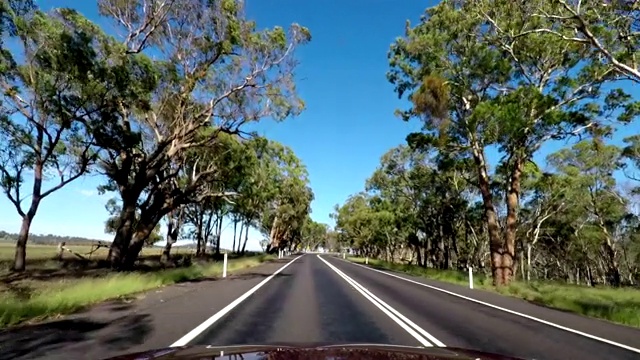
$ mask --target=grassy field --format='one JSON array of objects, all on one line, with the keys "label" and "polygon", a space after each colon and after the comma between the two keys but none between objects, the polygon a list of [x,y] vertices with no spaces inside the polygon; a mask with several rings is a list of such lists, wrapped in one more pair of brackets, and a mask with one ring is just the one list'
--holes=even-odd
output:
[{"label": "grassy field", "polygon": [[[27,272],[18,274],[14,274],[9,271],[13,257],[13,244],[0,244],[0,328],[27,322],[37,321],[75,312],[94,304],[108,300],[131,297],[138,293],[155,288],[205,277],[219,276],[222,272],[222,262],[198,261],[193,265],[166,269],[159,266],[160,248],[144,248],[140,262],[145,266],[139,271],[124,273],[116,273],[97,265],[107,255],[108,249],[101,249],[93,254],[90,261],[82,260],[70,253],[65,253],[62,261],[55,259],[56,246],[40,245],[30,245],[27,250]],[[228,266],[229,272],[258,265],[274,257],[256,254],[251,256],[230,258]],[[191,249],[177,247],[173,253],[175,258],[181,258],[192,253]],[[69,246],[72,250],[84,255],[91,251],[91,246]]]},{"label": "grassy field", "polygon": [[[29,244],[27,248],[27,256],[29,261],[53,259],[57,253],[57,247],[53,245],[47,245]],[[94,253],[90,254],[93,249],[90,245],[69,245],[66,247],[88,258],[93,260],[106,258],[108,252],[108,248],[102,247],[96,250]],[[15,247],[15,242],[4,241],[0,243],[0,265],[12,261],[14,257]],[[162,251],[162,247],[155,247],[151,248],[143,248],[141,256],[154,255],[160,255]],[[174,247],[171,253],[178,254],[189,254],[193,252],[192,249],[184,247]],[[63,258],[76,258],[72,253],[64,252]]]},{"label": "grassy field", "polygon": [[[490,291],[498,292],[502,294],[519,298],[541,305],[568,311],[629,326],[640,327],[640,290],[631,288],[616,289],[607,287],[599,287],[595,288],[564,284],[534,282],[530,283],[514,282],[508,287],[497,289],[492,286],[490,278],[479,274],[474,276],[474,288]],[[468,286],[468,277],[466,273],[455,271],[446,271],[431,269],[426,269],[418,266],[392,263],[369,259],[369,265],[377,268],[398,271],[414,275],[465,286]],[[363,258],[352,257],[348,260],[358,263],[365,263]]]}]

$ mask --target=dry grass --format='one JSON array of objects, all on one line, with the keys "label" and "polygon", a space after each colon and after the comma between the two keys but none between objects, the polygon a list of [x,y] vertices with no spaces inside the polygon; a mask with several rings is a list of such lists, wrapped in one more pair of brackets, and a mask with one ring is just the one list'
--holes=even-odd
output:
[{"label": "dry grass", "polygon": [[[24,322],[44,319],[74,312],[96,303],[107,300],[129,296],[136,293],[163,286],[204,277],[217,276],[222,272],[222,263],[211,259],[199,260],[194,264],[190,265],[192,249],[178,247],[172,250],[173,256],[181,267],[165,268],[159,263],[162,248],[145,248],[142,252],[137,271],[125,273],[114,273],[103,265],[109,249],[103,248],[91,254],[90,259],[88,253],[92,250],[90,245],[68,246],[75,252],[82,254],[87,259],[81,259],[71,253],[65,252],[62,261],[55,259],[58,247],[50,245],[30,245],[27,250],[27,271],[20,273],[10,273],[14,250],[13,243],[0,244],[0,328],[10,326]],[[228,272],[258,265],[274,257],[254,254],[254,255],[250,256],[231,258],[228,265]]]},{"label": "dry grass", "polygon": [[[35,260],[46,260],[55,258],[57,251],[57,246],[51,245],[28,244],[27,249],[27,261],[31,262]],[[67,245],[66,247],[92,260],[105,259],[108,253],[108,248],[103,247],[96,250],[94,253],[90,254],[93,249],[91,245]],[[15,248],[15,242],[3,241],[0,244],[0,264],[13,261]],[[155,247],[151,248],[144,248],[141,253],[141,256],[149,256],[160,255],[162,251],[162,247]],[[174,247],[171,253],[178,254],[191,254],[194,250],[184,247]],[[76,258],[72,253],[65,252],[63,258]]]}]

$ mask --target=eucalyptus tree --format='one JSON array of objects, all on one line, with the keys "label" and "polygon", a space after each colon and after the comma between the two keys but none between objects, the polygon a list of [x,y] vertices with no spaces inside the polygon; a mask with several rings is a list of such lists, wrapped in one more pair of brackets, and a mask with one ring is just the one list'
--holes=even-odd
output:
[{"label": "eucalyptus tree", "polygon": [[[451,0],[428,9],[416,27],[407,26],[405,35],[392,45],[389,55],[391,70],[388,75],[400,97],[406,96],[411,100],[412,108],[398,113],[405,121],[416,117],[422,119],[424,131],[411,137],[415,143],[437,147],[442,152],[473,160],[477,176],[476,183],[481,195],[489,237],[493,280],[495,285],[506,285],[513,279],[522,175],[525,164],[532,160],[533,155],[547,140],[564,138],[588,131],[602,132],[607,130],[601,123],[616,116],[618,120],[629,121],[635,117],[639,107],[619,88],[604,94],[603,85],[617,76],[611,68],[589,57],[591,49],[583,43],[566,41],[554,34],[535,32],[519,37],[514,34],[545,26],[548,20],[531,16],[519,6],[507,1],[471,1]],[[498,199],[492,191],[492,176],[486,153],[487,147],[496,147],[503,156],[499,163],[506,175],[505,185]],[[496,209],[501,197],[505,198],[506,220],[502,226]],[[571,34],[571,29],[557,29],[559,33]]]},{"label": "eucalyptus tree", "polygon": [[326,247],[327,241],[328,225],[321,223],[312,220],[310,216],[307,216],[303,225],[301,233],[300,246],[303,249],[309,249],[313,251],[317,250],[321,246]]},{"label": "eucalyptus tree", "polygon": [[[240,185],[248,173],[255,170],[252,164],[245,161],[249,149],[242,139],[235,135],[220,133],[216,143],[210,146],[190,149],[180,171],[180,176],[176,178],[176,184],[172,189],[184,189],[189,186],[193,186],[192,195],[187,204],[180,208],[185,210],[182,214],[178,213],[186,219],[194,229],[194,236],[197,243],[197,255],[203,254],[207,243],[214,245],[218,254],[220,250],[219,238],[220,238],[225,217],[234,210],[240,195]],[[207,168],[206,180],[199,183],[193,182],[193,176],[198,172],[198,167]]]},{"label": "eucalyptus tree", "polygon": [[514,36],[527,36],[533,34],[543,33],[552,35],[564,41],[587,45],[591,48],[590,56],[593,60],[607,64],[620,75],[640,84],[640,69],[639,65],[640,49],[640,2],[629,0],[603,1],[599,0],[556,0],[550,1],[540,0],[526,1],[522,0],[511,3],[517,6],[528,16],[542,20],[537,26],[514,32]]},{"label": "eucalyptus tree", "polygon": [[[2,91],[2,116],[0,120],[0,178],[3,191],[22,219],[13,266],[14,270],[24,270],[29,230],[42,200],[88,172],[97,159],[93,147],[97,128],[115,114],[120,100],[136,98],[138,76],[126,70],[136,65],[137,59],[122,59],[117,50],[119,46],[97,26],[73,10],[60,9],[47,13],[35,10],[24,16],[18,16],[18,11],[7,12],[7,1],[1,2],[3,21],[10,19],[17,42],[16,49],[21,55],[15,57],[4,48],[0,87]],[[28,197],[28,205],[23,204]]]},{"label": "eucalyptus tree", "polygon": [[[237,174],[241,180],[237,189],[238,195],[234,200],[233,212],[241,224],[240,236],[238,238],[238,249],[244,254],[249,237],[249,230],[252,228],[261,228],[260,222],[262,215],[267,208],[269,201],[276,195],[277,185],[272,179],[278,171],[278,167],[271,155],[275,143],[263,137],[255,137],[244,143],[245,149],[242,159],[244,172]],[[242,231],[244,228],[244,241],[242,238]]]},{"label": "eucalyptus tree", "polygon": [[617,146],[601,144],[598,139],[591,141],[581,141],[569,149],[562,149],[549,157],[549,162],[570,181],[569,187],[574,195],[571,199],[571,204],[582,209],[586,212],[584,218],[589,221],[585,224],[598,232],[596,239],[599,239],[605,273],[610,284],[618,287],[621,283],[619,264],[619,256],[614,229],[621,222],[627,213],[627,201],[618,191],[613,173],[619,166],[620,156],[620,150]]},{"label": "eucalyptus tree", "polygon": [[[192,202],[210,173],[218,170],[199,163],[193,163],[189,182],[178,187],[173,179],[180,175],[180,165],[172,169],[172,164],[181,164],[190,149],[215,146],[221,133],[240,134],[245,124],[267,117],[280,120],[299,113],[305,107],[295,92],[294,71],[297,64],[294,55],[295,49],[309,41],[310,35],[306,28],[293,24],[288,31],[280,27],[258,31],[255,23],[246,19],[242,2],[230,0],[207,2],[197,0],[160,2],[149,0],[125,1],[103,0],[98,3],[101,13],[114,21],[123,34],[121,38],[129,55],[150,58],[152,78],[158,82],[149,95],[150,101],[123,103],[114,125],[98,145],[101,149],[101,165],[109,180],[109,188],[116,191],[122,200],[121,224],[116,233],[109,257],[115,267],[130,267],[137,256],[141,244],[162,217],[177,207]],[[147,204],[141,211],[143,228],[133,229],[135,209],[140,204]]]},{"label": "eucalyptus tree", "polygon": [[294,245],[300,240],[305,220],[311,210],[311,203],[315,197],[309,185],[308,173],[305,166],[290,148],[273,141],[268,149],[268,155],[271,160],[267,162],[268,184],[265,188],[272,191],[268,194],[265,208],[260,217],[261,232],[270,239],[270,243],[266,251],[272,251]]},{"label": "eucalyptus tree", "polygon": [[339,235],[341,245],[360,250],[360,254],[370,256],[379,252],[374,247],[371,241],[374,235],[375,229],[371,226],[372,222],[372,211],[369,205],[370,195],[365,192],[359,192],[348,197],[343,205],[336,205],[333,217],[336,223],[336,229]]}]

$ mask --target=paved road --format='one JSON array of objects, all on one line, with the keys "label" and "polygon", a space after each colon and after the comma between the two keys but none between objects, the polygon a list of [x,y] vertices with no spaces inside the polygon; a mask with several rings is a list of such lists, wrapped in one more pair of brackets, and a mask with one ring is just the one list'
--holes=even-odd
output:
[{"label": "paved road", "polygon": [[0,334],[0,358],[101,358],[127,352],[180,344],[224,345],[241,344],[308,343],[386,343],[414,346],[442,345],[475,349],[532,359],[640,359],[640,330],[633,329],[533,305],[526,302],[490,293],[392,273],[385,273],[331,257],[308,254],[293,261],[284,259],[232,276],[227,280],[193,283],[169,288],[149,294],[145,298],[127,305],[112,304],[63,320],[66,326],[57,322]]}]

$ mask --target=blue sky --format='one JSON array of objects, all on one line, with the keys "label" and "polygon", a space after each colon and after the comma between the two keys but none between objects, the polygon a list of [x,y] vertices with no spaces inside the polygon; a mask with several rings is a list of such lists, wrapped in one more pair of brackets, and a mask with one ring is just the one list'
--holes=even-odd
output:
[{"label": "blue sky", "polygon": [[[402,144],[407,134],[420,128],[418,122],[404,123],[393,115],[395,109],[402,106],[385,77],[388,67],[386,55],[390,44],[403,32],[407,18],[416,23],[426,7],[434,5],[434,1],[411,0],[247,0],[248,16],[256,20],[260,27],[283,26],[295,22],[310,28],[313,38],[311,43],[297,52],[301,63],[297,72],[299,92],[309,107],[301,116],[281,123],[265,122],[257,126],[260,133],[291,147],[307,166],[316,199],[312,204],[314,221],[332,223],[329,217],[334,205],[343,202],[349,195],[361,190],[367,177],[374,171],[382,154],[392,147]],[[106,240],[112,237],[103,233],[103,224],[107,214],[103,206],[108,197],[98,196],[95,189],[101,180],[96,177],[87,177],[72,184],[44,200],[31,228],[34,233],[72,235]],[[39,0],[40,7],[74,7],[91,19],[97,17],[96,1],[78,0]],[[17,233],[21,220],[5,198],[0,200],[0,229]],[[261,235],[251,231],[249,248],[256,248]],[[230,234],[227,230],[223,236],[223,246],[230,243]],[[536,158],[543,158],[549,151],[544,151]]]}]

